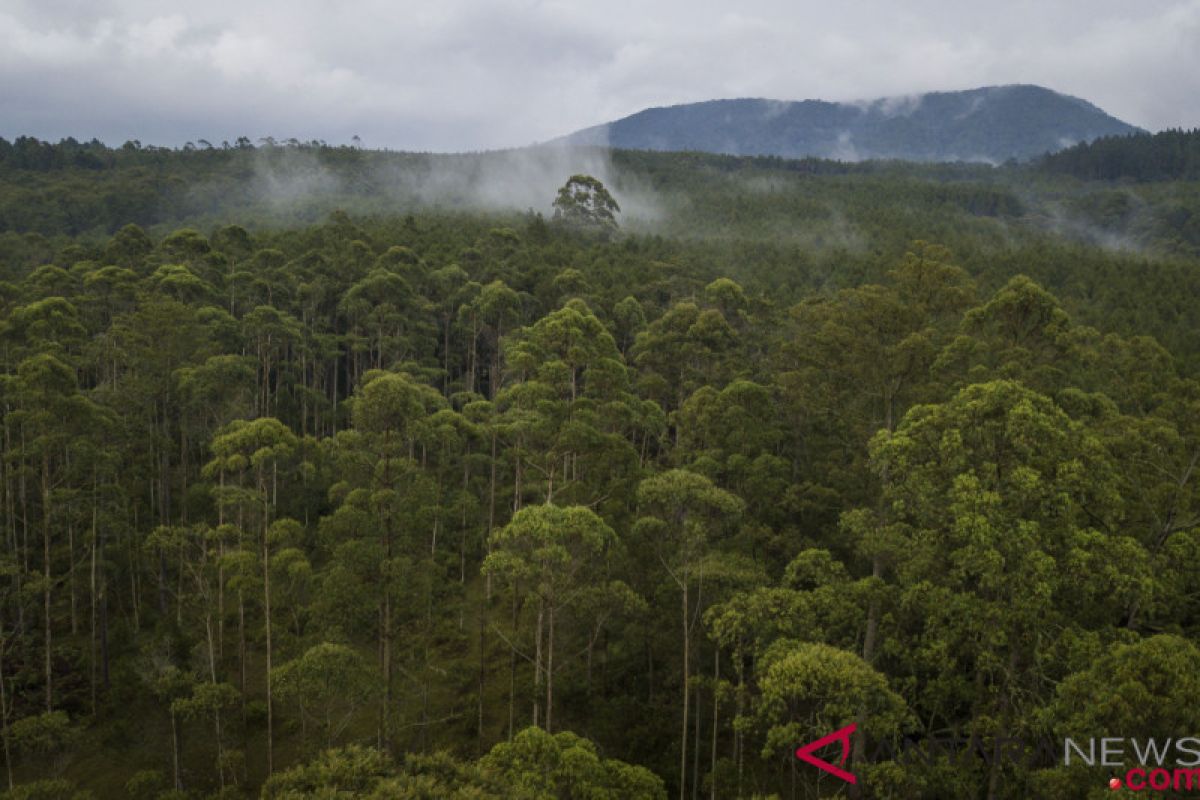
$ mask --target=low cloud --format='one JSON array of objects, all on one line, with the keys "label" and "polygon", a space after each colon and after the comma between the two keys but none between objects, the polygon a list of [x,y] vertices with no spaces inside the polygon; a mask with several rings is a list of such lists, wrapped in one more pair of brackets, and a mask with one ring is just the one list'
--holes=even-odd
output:
[{"label": "low cloud", "polygon": [[898,4],[874,0],[852,4],[750,0],[733,13],[715,0],[612,3],[575,6],[555,0],[453,0],[420,6],[365,0],[336,13],[315,0],[190,4],[136,0],[72,0],[51,4],[12,0],[0,12],[0,136],[99,137],[116,145],[129,138],[157,144],[267,136],[347,142],[357,133],[367,146],[448,152],[521,146],[626,115],[646,107],[724,97],[816,98],[840,101],[1020,82],[1039,84],[1087,99],[1134,124],[1152,129],[1200,125],[1200,0],[1152,0],[1134,5],[1114,0],[1025,0],[982,6],[935,0]]}]

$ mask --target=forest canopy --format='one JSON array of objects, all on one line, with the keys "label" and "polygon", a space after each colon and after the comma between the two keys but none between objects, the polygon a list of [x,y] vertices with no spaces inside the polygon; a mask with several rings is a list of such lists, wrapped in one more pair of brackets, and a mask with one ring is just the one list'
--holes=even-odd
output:
[{"label": "forest canopy", "polygon": [[[838,796],[842,783],[795,758],[796,747],[854,723],[849,761],[862,797],[1089,797],[1106,788],[1111,769],[1062,763],[1062,737],[1195,736],[1200,526],[1200,199],[1187,166],[1137,176],[1085,166],[1122,142],[1082,147],[1027,166],[864,164],[616,151],[592,174],[551,171],[538,205],[517,208],[487,199],[504,156],[435,157],[286,142],[165,149],[0,140],[0,278],[3,428],[0,486],[0,704],[7,797],[318,797],[605,798]],[[990,757],[1001,736],[1024,743],[1020,759]],[[931,744],[947,732],[977,745],[949,753]],[[437,170],[454,168],[445,194],[423,194]],[[1175,144],[1131,138],[1128,158]]]}]

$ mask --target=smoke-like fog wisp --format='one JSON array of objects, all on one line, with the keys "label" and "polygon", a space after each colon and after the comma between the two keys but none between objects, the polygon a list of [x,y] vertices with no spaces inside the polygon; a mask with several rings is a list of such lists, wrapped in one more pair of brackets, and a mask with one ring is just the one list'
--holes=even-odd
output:
[{"label": "smoke-like fog wisp", "polygon": [[461,154],[429,154],[359,151],[330,155],[302,149],[277,147],[260,149],[255,155],[246,195],[276,213],[344,206],[352,209],[368,198],[377,209],[380,198],[391,202],[397,212],[431,209],[485,211],[533,211],[550,216],[558,190],[574,174],[588,174],[602,181],[621,207],[621,221],[636,224],[652,223],[662,217],[661,205],[652,192],[629,174],[621,174],[614,165],[608,147],[551,144],[511,150]]}]

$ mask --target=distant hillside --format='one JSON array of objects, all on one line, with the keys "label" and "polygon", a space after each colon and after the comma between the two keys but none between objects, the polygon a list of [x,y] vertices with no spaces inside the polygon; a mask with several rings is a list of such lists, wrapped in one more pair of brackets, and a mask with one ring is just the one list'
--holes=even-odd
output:
[{"label": "distant hillside", "polygon": [[1047,157],[1038,164],[1046,172],[1071,175],[1084,180],[1105,180],[1128,179],[1143,181],[1184,180],[1200,180],[1200,129],[1190,131],[1170,130],[1151,135],[1146,133],[1129,136],[1105,137],[1089,143],[1085,142]]},{"label": "distant hillside", "polygon": [[1103,136],[1132,134],[1141,130],[1111,116],[1090,103],[1037,86],[1013,85],[881,99],[863,103],[834,103],[815,100],[796,102],[761,99],[718,100],[646,110],[620,120],[576,132],[558,141],[571,144],[606,144],[616,148],[712,152],[736,155],[774,155],[792,158],[812,156],[850,161],[869,159],[899,159],[919,161],[978,161],[998,163],[1013,159],[1029,159]]}]

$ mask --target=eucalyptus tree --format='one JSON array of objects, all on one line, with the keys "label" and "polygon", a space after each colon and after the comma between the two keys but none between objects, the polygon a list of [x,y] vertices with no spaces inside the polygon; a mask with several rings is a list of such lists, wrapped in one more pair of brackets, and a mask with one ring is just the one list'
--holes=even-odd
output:
[{"label": "eucalyptus tree", "polygon": [[559,189],[553,204],[555,221],[576,229],[597,232],[607,237],[618,229],[616,214],[620,212],[619,205],[601,181],[587,174],[575,174]]},{"label": "eucalyptus tree", "polygon": [[638,508],[643,515],[636,523],[635,534],[642,542],[649,542],[648,549],[658,561],[669,581],[680,591],[682,708],[679,784],[681,800],[686,797],[687,773],[688,728],[690,704],[691,644],[696,612],[692,604],[692,579],[698,575],[702,578],[703,560],[711,541],[740,516],[744,509],[743,500],[713,484],[710,480],[696,473],[675,469],[644,479],[637,489]]},{"label": "eucalyptus tree", "polygon": [[170,704],[170,711],[173,719],[188,720],[212,719],[214,726],[215,764],[219,788],[224,791],[227,784],[238,785],[236,760],[226,747],[224,734],[221,722],[223,710],[228,711],[237,705],[239,697],[237,689],[230,684],[200,681],[191,685],[190,694],[175,697]]},{"label": "eucalyptus tree", "polygon": [[406,554],[413,539],[414,510],[422,506],[429,482],[416,456],[428,429],[430,414],[445,403],[440,393],[403,373],[369,372],[353,400],[353,429],[340,433],[335,446],[343,477],[333,488],[342,501],[337,509],[321,523],[328,535],[344,540],[367,539],[378,556],[370,579],[377,587],[379,654],[384,693],[379,720],[379,740],[390,747],[393,742],[394,640],[397,624],[395,602],[398,589],[413,577]]},{"label": "eucalyptus tree", "polygon": [[[477,289],[471,288],[458,311],[458,320],[467,342],[465,391],[483,394],[493,401],[503,385],[501,342],[504,336],[516,326],[521,318],[522,304],[520,295],[502,280],[495,280]],[[482,339],[484,346],[484,356],[479,355],[479,345]]]},{"label": "eucalyptus tree", "polygon": [[276,668],[273,680],[282,698],[296,701],[303,726],[314,723],[319,728],[321,747],[329,748],[334,746],[356,713],[365,705],[379,696],[379,676],[352,647],[325,642],[311,647],[300,656]]},{"label": "eucalyptus tree", "polygon": [[252,344],[258,365],[258,381],[259,389],[255,404],[256,416],[266,416],[279,412],[279,394],[282,387],[290,387],[291,382],[284,374],[293,345],[301,336],[300,324],[293,316],[272,306],[258,306],[242,318],[241,322],[245,337]]},{"label": "eucalyptus tree", "polygon": [[[868,549],[888,548],[894,555],[898,589],[894,634],[905,637],[892,672],[911,675],[918,689],[910,703],[926,720],[963,721],[980,736],[991,720],[1007,731],[1030,731],[1036,707],[1059,670],[1050,643],[1039,634],[1049,626],[1073,636],[1106,635],[1150,576],[1147,552],[1139,542],[1116,525],[1120,503],[1113,460],[1096,431],[1070,419],[1052,400],[1015,382],[997,381],[967,387],[945,403],[912,408],[894,432],[882,431],[872,443],[872,466],[885,478],[884,499],[890,522],[860,530]],[[1005,765],[993,759],[980,776],[987,797],[996,797]],[[932,656],[935,650],[954,654],[953,659]]]},{"label": "eucalyptus tree", "polygon": [[641,394],[659,402],[669,414],[678,410],[688,396],[702,385],[722,385],[730,371],[729,357],[737,340],[736,333],[718,309],[702,308],[692,301],[680,301],[638,333],[631,351],[633,361],[639,368],[638,388]]},{"label": "eucalyptus tree", "polygon": [[[796,784],[797,760],[794,754],[798,743],[805,743],[854,723],[861,727],[856,735],[896,743],[911,721],[905,702],[890,686],[887,677],[866,664],[857,654],[822,644],[781,641],[766,651],[755,663],[759,693],[755,709],[756,722],[764,731],[763,758],[781,758],[788,764],[793,791]],[[854,768],[870,792],[883,796],[905,791],[904,779],[896,776],[895,763],[877,762],[873,764],[857,763]]]},{"label": "eucalyptus tree", "polygon": [[[1200,651],[1191,639],[1173,634],[1163,633],[1103,648],[1095,645],[1079,655],[1075,670],[1055,687],[1053,699],[1046,707],[1047,726],[1054,735],[1073,738],[1086,751],[1087,745],[1081,732],[1096,730],[1120,730],[1130,741],[1160,743],[1192,737],[1200,724],[1197,713],[1200,703]],[[1078,756],[1069,763],[1058,763],[1033,775],[1030,790],[1062,798],[1085,798],[1085,787],[1105,784],[1112,769],[1102,764],[1090,767]]]},{"label": "eucalyptus tree", "polygon": [[[30,356],[20,363],[5,388],[10,402],[6,422],[19,430],[20,458],[37,478],[42,549],[42,572],[38,581],[43,599],[43,671],[46,712],[54,711],[53,627],[53,591],[57,581],[54,571],[56,550],[54,541],[63,526],[63,515],[70,509],[60,507],[59,500],[70,487],[68,481],[81,481],[72,466],[72,451],[78,447],[76,439],[93,435],[105,418],[103,410],[79,391],[75,370],[51,353]],[[26,519],[24,533],[25,564],[29,563],[28,521],[32,515],[21,492],[21,513]],[[66,555],[74,578],[75,556],[73,539]]]},{"label": "eucalyptus tree", "polygon": [[236,488],[241,489],[240,496],[224,492],[218,494],[217,503],[234,502],[257,516],[259,532],[259,555],[262,580],[265,651],[267,725],[267,773],[273,770],[274,725],[272,683],[271,544],[297,524],[275,519],[279,496],[281,471],[287,477],[297,455],[299,440],[289,428],[274,418],[264,417],[248,421],[235,420],[224,427],[211,442],[213,458],[206,467],[208,474],[220,474],[222,485],[226,474],[234,476]]},{"label": "eucalyptus tree", "polygon": [[[511,337],[506,353],[506,365],[514,380],[499,399],[501,406],[511,408],[519,476],[528,468],[546,502],[553,502],[556,494],[569,502],[590,503],[622,495],[622,481],[628,486],[636,472],[635,453],[630,438],[639,405],[629,388],[628,372],[610,333],[581,300],[573,300]],[[514,491],[518,496],[527,488],[519,485]]]},{"label": "eucalyptus tree", "polygon": [[[604,580],[603,561],[616,543],[616,536],[604,521],[588,508],[577,506],[561,507],[548,503],[521,508],[505,527],[494,532],[490,539],[491,551],[484,563],[484,571],[501,579],[516,591],[524,588],[538,598],[534,633],[533,682],[534,691],[532,723],[550,732],[553,724],[556,633],[559,615],[582,597],[587,586]],[[543,683],[545,694],[544,712],[540,706]]]},{"label": "eucalyptus tree", "polygon": [[413,358],[424,355],[425,331],[426,323],[422,299],[404,276],[386,268],[378,266],[345,292],[338,309],[350,325],[355,344],[351,350],[354,354],[353,373],[357,380],[368,369],[391,369]]}]

